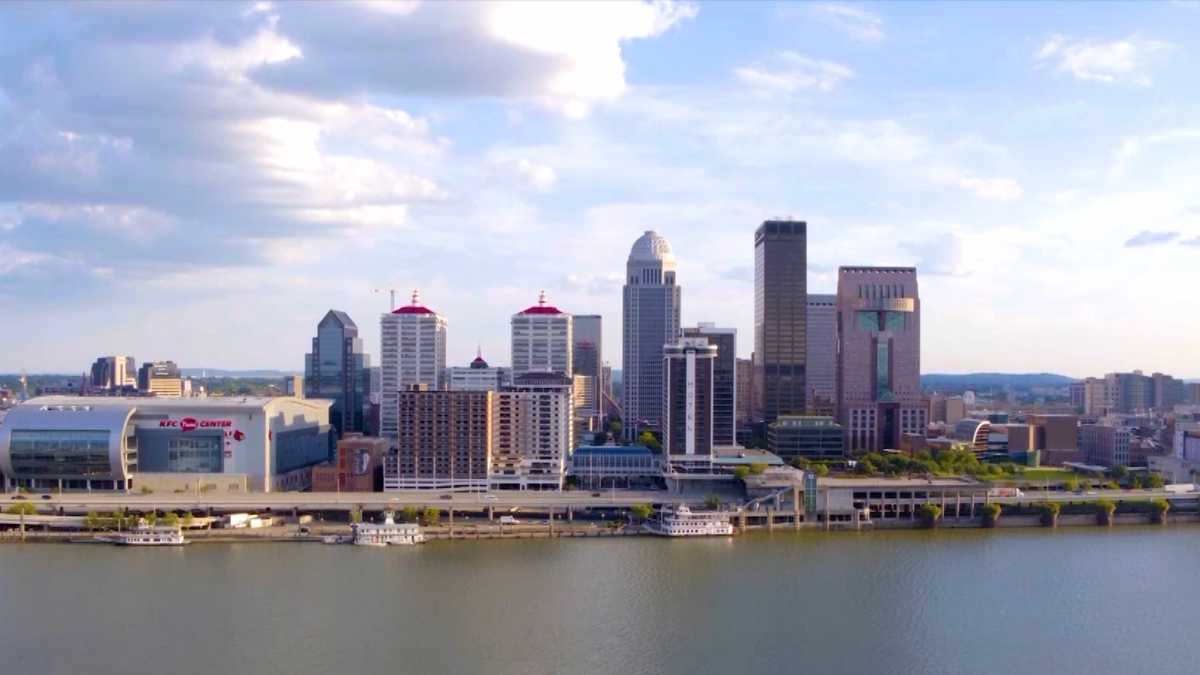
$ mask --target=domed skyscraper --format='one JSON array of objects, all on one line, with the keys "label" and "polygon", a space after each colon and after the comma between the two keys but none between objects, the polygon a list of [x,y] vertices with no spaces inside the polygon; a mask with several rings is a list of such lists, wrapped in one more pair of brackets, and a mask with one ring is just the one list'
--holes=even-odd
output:
[{"label": "domed skyscraper", "polygon": [[676,282],[676,262],[668,241],[655,231],[646,231],[633,245],[627,263],[627,271],[623,294],[623,387],[622,402],[625,434],[634,440],[643,428],[661,432],[664,345],[675,342],[681,334],[681,289]]}]

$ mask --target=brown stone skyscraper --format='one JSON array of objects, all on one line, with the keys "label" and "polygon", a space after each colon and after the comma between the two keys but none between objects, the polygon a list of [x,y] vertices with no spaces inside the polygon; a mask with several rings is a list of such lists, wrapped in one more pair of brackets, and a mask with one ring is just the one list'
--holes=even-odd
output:
[{"label": "brown stone skyscraper", "polygon": [[838,378],[839,420],[846,430],[849,451],[863,451],[898,448],[903,434],[925,432],[929,412],[923,402],[920,387],[920,302],[915,268],[841,267],[838,281]]},{"label": "brown stone skyscraper", "polygon": [[763,222],[755,234],[755,383],[761,408],[754,415],[769,423],[781,415],[806,413],[806,367],[807,359],[806,328],[807,300],[806,223],[801,221],[771,221]]}]

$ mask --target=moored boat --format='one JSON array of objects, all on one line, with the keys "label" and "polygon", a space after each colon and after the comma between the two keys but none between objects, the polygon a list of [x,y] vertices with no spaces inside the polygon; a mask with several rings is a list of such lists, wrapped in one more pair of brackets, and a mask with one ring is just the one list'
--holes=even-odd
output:
[{"label": "moored boat", "polygon": [[644,526],[647,532],[661,536],[674,537],[713,536],[730,536],[735,532],[727,514],[719,512],[703,512],[693,511],[685,504],[672,509],[664,507]]},{"label": "moored boat", "polygon": [[157,525],[151,526],[142,521],[136,527],[124,532],[97,536],[95,540],[125,546],[176,546],[183,545],[188,543],[179,526]]},{"label": "moored boat", "polygon": [[382,524],[370,523],[357,523],[352,526],[354,544],[361,546],[413,545],[425,542],[425,537],[418,525],[413,523],[395,523],[393,515],[390,511],[385,514],[385,520]]}]

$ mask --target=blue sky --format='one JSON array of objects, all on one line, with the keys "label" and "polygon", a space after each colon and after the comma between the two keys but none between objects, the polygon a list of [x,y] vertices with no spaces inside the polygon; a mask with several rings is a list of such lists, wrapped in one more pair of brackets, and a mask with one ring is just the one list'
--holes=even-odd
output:
[{"label": "blue sky", "polygon": [[466,364],[479,344],[492,362],[508,362],[508,318],[545,291],[566,311],[605,315],[606,360],[620,366],[620,281],[629,246],[645,228],[669,238],[680,262],[684,319],[737,326],[743,356],[752,345],[752,231],[764,218],[790,216],[809,221],[810,291],[833,292],[839,264],[916,264],[921,269],[925,372],[1050,370],[1080,376],[1133,368],[1200,376],[1200,322],[1194,298],[1200,254],[1200,42],[1200,3],[1034,4],[640,3],[261,3],[0,5],[0,309],[0,370],[81,372],[97,354],[125,353],[200,367],[300,369],[317,321],[332,306],[354,316],[373,356],[387,288],[415,289],[450,321],[449,361]]}]

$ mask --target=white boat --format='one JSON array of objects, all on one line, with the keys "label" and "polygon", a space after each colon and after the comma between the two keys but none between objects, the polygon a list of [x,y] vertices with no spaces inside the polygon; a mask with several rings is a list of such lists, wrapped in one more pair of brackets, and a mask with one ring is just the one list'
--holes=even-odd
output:
[{"label": "white boat", "polygon": [[708,536],[731,536],[735,529],[730,522],[728,514],[719,512],[694,512],[685,505],[680,505],[674,509],[663,508],[644,526],[646,531],[660,536],[675,537]]},{"label": "white boat", "polygon": [[417,524],[409,523],[395,523],[392,512],[387,512],[383,524],[365,523],[357,523],[352,525],[353,537],[353,544],[363,546],[412,545],[425,542],[425,537]]},{"label": "white boat", "polygon": [[168,526],[162,525],[150,526],[141,521],[136,527],[128,531],[96,537],[97,540],[124,546],[177,546],[189,543],[184,537],[179,526]]}]

